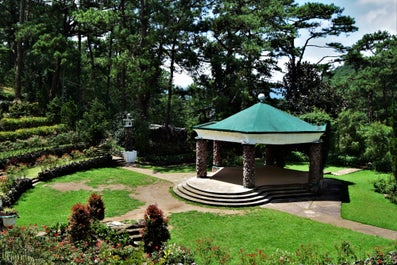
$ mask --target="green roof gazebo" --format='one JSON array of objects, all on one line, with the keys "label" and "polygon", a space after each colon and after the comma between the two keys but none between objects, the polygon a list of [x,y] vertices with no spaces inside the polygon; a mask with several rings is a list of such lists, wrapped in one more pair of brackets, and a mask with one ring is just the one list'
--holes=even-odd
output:
[{"label": "green roof gazebo", "polygon": [[[197,134],[196,151],[196,163],[197,177],[206,177],[207,140],[213,140],[213,165],[219,165],[221,159],[218,142],[230,142],[241,143],[243,147],[243,186],[247,188],[251,188],[255,187],[255,144],[262,144],[274,146],[281,145],[310,144],[309,153],[310,162],[309,177],[309,184],[312,191],[318,192],[323,177],[321,139],[320,139],[325,132],[326,126],[319,126],[308,123],[296,117],[262,102],[259,102],[250,107],[239,112],[221,121],[202,124],[193,127]],[[262,101],[263,96],[257,97]]]}]

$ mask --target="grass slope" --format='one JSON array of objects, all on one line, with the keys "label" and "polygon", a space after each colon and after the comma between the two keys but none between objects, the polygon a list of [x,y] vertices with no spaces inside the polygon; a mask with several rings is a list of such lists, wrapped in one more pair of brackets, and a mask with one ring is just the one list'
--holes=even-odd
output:
[{"label": "grass slope", "polygon": [[[21,218],[17,220],[18,225],[23,225],[36,224],[40,226],[46,225],[49,226],[59,223],[66,223],[72,206],[77,202],[86,203],[89,196],[93,191],[89,191],[81,189],[76,191],[70,191],[60,192],[50,187],[51,184],[73,182],[83,182],[87,185],[93,188],[97,188],[101,185],[121,184],[131,189],[141,185],[147,185],[155,182],[157,179],[141,174],[118,168],[105,168],[81,172],[63,177],[44,183],[40,183],[33,189],[27,192],[21,197],[16,205],[18,211]],[[106,189],[97,193],[102,194],[106,209],[106,216],[108,217],[121,215],[142,205],[143,203],[131,198],[129,195],[132,191],[124,190],[114,190]]]},{"label": "grass slope", "polygon": [[374,192],[373,181],[379,178],[387,178],[391,174],[383,174],[372,171],[365,170],[341,176],[334,176],[333,178],[339,179],[351,183],[348,187],[350,202],[342,203],[342,216],[343,218],[388,229],[397,230],[397,205],[392,203],[383,196],[385,195]]},{"label": "grass slope", "polygon": [[171,238],[172,242],[186,246],[194,250],[197,245],[197,242],[211,239],[214,246],[217,246],[229,253],[232,259],[229,264],[238,264],[238,258],[242,249],[246,253],[257,253],[259,249],[266,253],[273,253],[280,250],[292,253],[305,246],[325,255],[336,258],[338,256],[337,248],[341,246],[342,242],[349,242],[356,256],[360,258],[366,258],[368,253],[373,253],[373,248],[380,246],[385,246],[392,247],[393,243],[389,240],[359,233],[346,229],[312,221],[308,219],[295,216],[280,212],[267,209],[259,209],[243,215],[220,215],[209,213],[190,212],[188,213],[175,213],[171,215],[170,224],[172,228],[171,233]]}]

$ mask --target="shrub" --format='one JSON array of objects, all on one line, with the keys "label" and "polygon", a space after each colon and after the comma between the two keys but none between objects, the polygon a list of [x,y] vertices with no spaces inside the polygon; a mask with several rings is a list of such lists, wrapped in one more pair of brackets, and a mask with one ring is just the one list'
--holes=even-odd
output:
[{"label": "shrub", "polygon": [[87,206],[90,216],[93,220],[103,220],[105,216],[105,207],[104,203],[102,199],[102,196],[95,193],[92,193],[89,198],[88,201]]},{"label": "shrub", "polygon": [[45,117],[23,117],[19,118],[4,118],[0,120],[0,130],[5,131],[13,131],[22,128],[28,128],[44,126],[51,125],[51,122]]},{"label": "shrub", "polygon": [[91,231],[91,220],[89,212],[86,205],[80,203],[76,203],[72,208],[70,218],[69,216],[68,231],[70,236],[73,241],[77,241],[86,240],[89,238]]},{"label": "shrub", "polygon": [[10,117],[16,117],[14,118],[25,116],[40,116],[41,112],[41,109],[38,102],[32,102],[34,103],[28,102],[14,102],[9,108],[9,113],[8,113]]},{"label": "shrub", "polygon": [[68,101],[63,104],[61,108],[61,122],[66,125],[67,128],[73,130],[77,129],[76,128],[76,123],[79,117],[79,113],[77,105],[72,101]]},{"label": "shrub", "polygon": [[153,263],[161,265],[164,264],[194,264],[194,256],[192,252],[184,247],[176,244],[168,244],[166,243],[161,249],[160,251],[154,252],[152,254],[150,258]]},{"label": "shrub", "polygon": [[1,131],[0,134],[0,140],[1,142],[6,141],[15,141],[18,139],[27,139],[35,135],[38,136],[45,136],[53,134],[56,134],[64,130],[64,126],[62,124],[58,124],[58,125],[47,126],[43,126],[31,128],[22,129],[18,129],[14,131]]},{"label": "shrub", "polygon": [[385,197],[387,198],[393,203],[397,204],[397,180],[393,177],[390,176],[388,179],[380,178],[373,182],[374,190],[379,193],[387,195]]},{"label": "shrub", "polygon": [[145,225],[143,229],[142,234],[144,245],[144,251],[150,254],[161,249],[163,245],[166,241],[170,239],[170,234],[168,230],[168,223],[166,219],[163,215],[163,212],[155,205],[149,205],[146,210],[144,215]]},{"label": "shrub", "polygon": [[84,113],[83,118],[77,125],[77,129],[83,141],[91,145],[95,145],[99,144],[101,140],[106,138],[107,134],[107,130],[109,126],[108,119],[106,116],[106,110],[104,105],[99,100],[95,99],[90,103],[90,107],[88,111]]}]

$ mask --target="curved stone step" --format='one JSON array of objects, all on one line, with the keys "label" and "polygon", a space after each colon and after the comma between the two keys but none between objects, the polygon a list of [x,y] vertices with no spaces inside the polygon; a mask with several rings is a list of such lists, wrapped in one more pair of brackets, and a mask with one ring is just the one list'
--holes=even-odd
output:
[{"label": "curved stone step", "polygon": [[236,207],[244,207],[260,205],[264,204],[268,202],[268,198],[264,198],[260,200],[255,201],[245,202],[237,200],[231,201],[225,202],[227,201],[219,201],[209,200],[209,199],[204,197],[204,198],[191,197],[181,191],[175,187],[174,188],[174,192],[179,196],[187,200],[203,204],[215,206]]},{"label": "curved stone step", "polygon": [[189,186],[182,184],[177,186],[177,189],[184,194],[190,197],[191,197],[203,200],[207,200],[217,202],[235,203],[236,202],[241,203],[239,202],[244,202],[244,203],[256,201],[264,199],[267,195],[259,195],[255,193],[251,194],[239,194],[229,195],[225,194],[219,195],[221,194],[206,193],[201,191],[197,193],[197,190],[192,190]]},{"label": "curved stone step", "polygon": [[224,184],[217,190],[212,186],[213,182],[205,183],[201,179],[199,183],[191,182],[188,180],[173,187],[173,191],[179,196],[185,199],[199,203],[216,206],[240,207],[249,206],[255,206],[268,203],[272,200],[290,200],[298,197],[311,196],[313,195],[301,184],[296,184],[269,186],[262,186],[251,189],[240,187],[232,187],[232,189]]}]

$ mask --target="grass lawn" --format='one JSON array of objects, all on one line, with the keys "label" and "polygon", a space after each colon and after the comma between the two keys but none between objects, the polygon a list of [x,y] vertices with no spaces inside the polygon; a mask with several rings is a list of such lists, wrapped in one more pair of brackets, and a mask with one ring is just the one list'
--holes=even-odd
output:
[{"label": "grass lawn", "polygon": [[[257,207],[243,215],[222,215],[197,212],[173,213],[170,218],[171,241],[193,249],[197,248],[199,240],[211,240],[212,246],[218,246],[230,255],[231,260],[228,264],[238,264],[242,250],[246,253],[255,253],[259,250],[269,254],[279,251],[291,253],[304,249],[305,251],[319,253],[323,256],[337,257],[340,253],[340,247],[343,242],[348,242],[358,259],[363,259],[374,252],[374,248],[381,246],[396,249],[396,242],[317,222],[285,213]],[[153,183],[158,180],[149,176],[118,168],[105,168],[82,172],[55,179],[49,182],[39,184],[27,193],[23,195],[16,206],[21,218],[17,221],[18,225],[36,224],[41,225],[53,225],[57,223],[66,223],[72,205],[78,202],[85,203],[91,192],[86,190],[59,192],[48,186],[55,183],[78,182],[83,182],[93,188],[108,184],[122,184],[132,189],[138,186]],[[365,223],[396,230],[395,220],[397,219],[397,205],[392,204],[381,195],[373,192],[371,181],[379,177],[387,177],[372,171],[362,171],[334,178],[352,183],[349,187],[350,202],[342,204],[343,217]],[[137,208],[142,203],[132,199],[128,196],[129,191],[117,190],[105,190],[101,192],[105,202],[106,216],[116,216]],[[175,169],[163,169],[159,168],[158,172],[168,172]]]},{"label": "grass lawn", "polygon": [[257,253],[260,249],[265,253],[269,254],[279,251],[294,253],[303,247],[312,251],[336,259],[339,255],[337,250],[344,242],[348,242],[357,257],[364,260],[367,255],[374,252],[374,248],[378,246],[393,248],[393,241],[352,231],[348,229],[341,228],[280,212],[267,209],[256,209],[247,214],[241,215],[220,215],[209,213],[190,212],[186,213],[175,213],[170,216],[171,234],[171,241],[195,249],[200,241],[211,239],[213,245],[229,253],[232,259],[229,264],[238,264],[240,254],[242,249],[246,253]]},{"label": "grass lawn", "polygon": [[[40,226],[46,225],[49,226],[59,223],[67,223],[71,208],[77,202],[86,203],[89,196],[92,192],[87,190],[69,191],[61,192],[49,187],[49,185],[57,183],[76,182],[84,181],[86,185],[96,188],[100,185],[121,184],[132,189],[138,186],[151,184],[158,180],[148,176],[123,169],[117,168],[105,168],[81,172],[55,179],[45,183],[39,183],[35,188],[28,191],[20,198],[15,206],[21,218],[17,220],[18,225],[23,225],[36,224]],[[102,195],[105,203],[106,211],[106,217],[116,216],[121,215],[142,205],[143,203],[131,198],[129,195],[130,191],[124,190],[112,190],[106,189],[98,193]]]},{"label": "grass lawn", "polygon": [[342,180],[351,183],[348,187],[350,202],[344,203],[342,205],[342,216],[343,218],[388,229],[397,230],[397,204],[392,203],[383,196],[385,195],[374,192],[373,184],[372,182],[379,178],[388,178],[389,174],[383,174],[372,171],[365,170],[341,176],[333,176],[333,178]]}]

